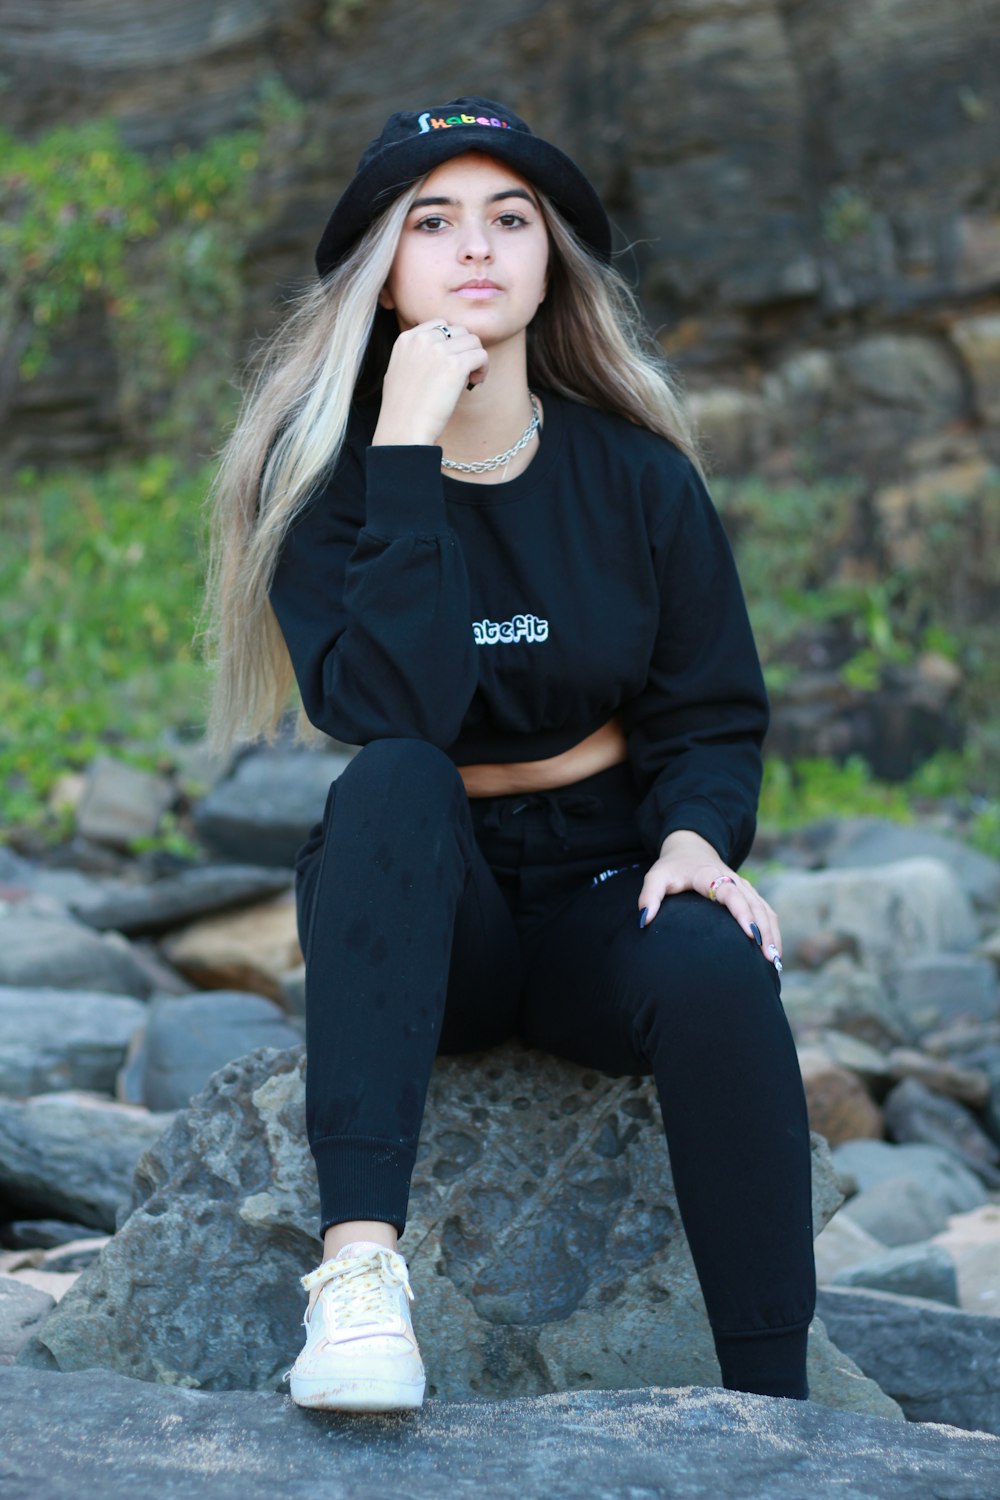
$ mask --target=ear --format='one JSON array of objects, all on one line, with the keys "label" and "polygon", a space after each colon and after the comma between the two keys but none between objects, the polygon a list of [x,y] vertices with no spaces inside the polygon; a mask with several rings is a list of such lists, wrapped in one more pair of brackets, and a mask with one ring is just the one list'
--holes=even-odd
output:
[{"label": "ear", "polygon": [[379,293],[377,301],[379,306],[388,310],[394,310],[395,304],[386,284]]}]

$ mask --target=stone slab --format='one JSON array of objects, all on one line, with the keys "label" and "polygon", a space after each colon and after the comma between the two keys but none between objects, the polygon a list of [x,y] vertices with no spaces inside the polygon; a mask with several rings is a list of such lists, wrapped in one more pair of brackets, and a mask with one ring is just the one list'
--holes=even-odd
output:
[{"label": "stone slab", "polygon": [[0,1465],[5,1500],[136,1500],[137,1495],[168,1495],[174,1500],[388,1500],[581,1500],[793,1500],[833,1494],[851,1500],[981,1500],[996,1493],[1000,1439],[946,1427],[904,1424],[804,1403],[692,1387],[566,1393],[505,1401],[428,1402],[419,1412],[361,1417],[300,1411],[280,1395],[243,1392],[201,1392],[143,1383],[101,1370],[73,1374],[0,1368]]}]

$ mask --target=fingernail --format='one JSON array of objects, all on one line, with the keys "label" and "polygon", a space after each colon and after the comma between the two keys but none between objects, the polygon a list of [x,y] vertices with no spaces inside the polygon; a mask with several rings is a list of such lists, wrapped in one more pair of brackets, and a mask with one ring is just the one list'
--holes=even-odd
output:
[{"label": "fingernail", "polygon": [[648,917],[648,907],[641,908],[638,925],[641,930],[645,927]]},{"label": "fingernail", "polygon": [[763,947],[762,939],[762,935],[759,928],[756,923],[752,922],[750,923],[751,931],[756,942],[759,947]]},{"label": "fingernail", "polygon": [[776,970],[779,974],[783,972],[783,966],[780,958],[776,957],[773,960],[773,964]]},{"label": "fingernail", "polygon": [[777,972],[781,974],[783,967],[775,944],[768,944],[767,955],[772,961]]},{"label": "fingernail", "polygon": [[475,383],[470,380],[467,384],[467,391],[471,391],[475,389]]}]

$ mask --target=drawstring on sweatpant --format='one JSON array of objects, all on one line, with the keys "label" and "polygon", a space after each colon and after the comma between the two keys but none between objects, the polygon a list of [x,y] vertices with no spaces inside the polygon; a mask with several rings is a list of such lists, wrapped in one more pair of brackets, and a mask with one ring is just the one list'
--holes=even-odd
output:
[{"label": "drawstring on sweatpant", "polygon": [[483,827],[499,832],[503,825],[529,808],[539,807],[544,811],[549,830],[564,852],[569,849],[567,815],[590,819],[604,810],[605,800],[595,794],[569,790],[534,793],[495,799],[484,816]]}]

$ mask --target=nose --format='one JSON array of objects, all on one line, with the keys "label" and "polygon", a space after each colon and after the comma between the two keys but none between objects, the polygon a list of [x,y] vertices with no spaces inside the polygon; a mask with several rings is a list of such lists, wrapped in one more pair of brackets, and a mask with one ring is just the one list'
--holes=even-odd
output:
[{"label": "nose", "polygon": [[492,245],[486,228],[481,222],[473,220],[466,224],[459,248],[459,257],[465,264],[491,260],[492,256]]}]

